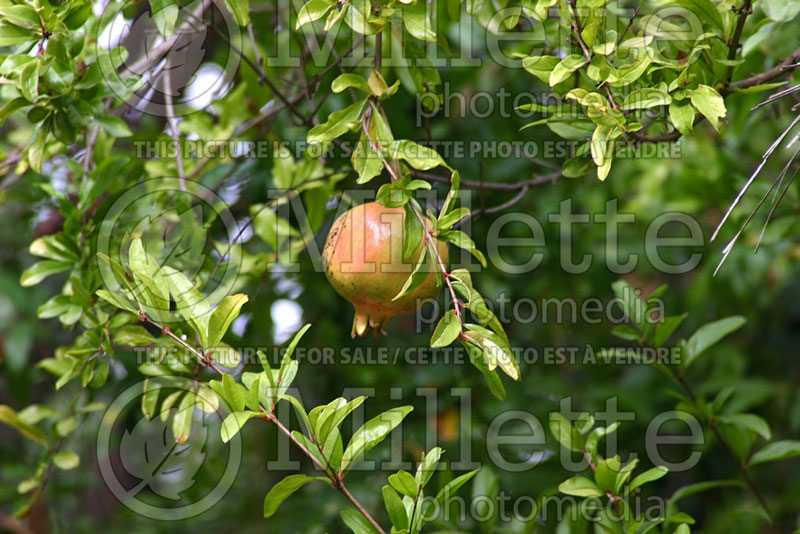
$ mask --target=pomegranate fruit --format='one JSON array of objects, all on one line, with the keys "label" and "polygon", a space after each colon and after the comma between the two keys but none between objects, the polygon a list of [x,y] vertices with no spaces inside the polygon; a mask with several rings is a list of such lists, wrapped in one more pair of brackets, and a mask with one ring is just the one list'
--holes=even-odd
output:
[{"label": "pomegranate fruit", "polygon": [[[429,261],[429,272],[423,282],[413,290],[400,298],[392,300],[402,289],[417,263],[424,247],[424,240],[409,258],[403,259],[403,238],[406,213],[404,208],[388,208],[376,202],[370,202],[355,207],[342,214],[334,223],[328,234],[323,252],[323,259],[326,275],[335,290],[354,305],[355,311],[351,336],[364,336],[372,328],[375,336],[385,333],[385,325],[392,317],[415,312],[418,299],[434,298],[439,290],[434,269],[438,267],[437,260]],[[448,261],[447,244],[437,240],[437,248],[444,264]]]}]

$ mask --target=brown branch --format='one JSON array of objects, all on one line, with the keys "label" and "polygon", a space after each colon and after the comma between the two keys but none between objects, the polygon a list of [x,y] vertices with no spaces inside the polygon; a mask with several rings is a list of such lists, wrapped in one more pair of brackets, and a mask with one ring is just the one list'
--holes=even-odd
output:
[{"label": "brown branch", "polygon": [[205,354],[182,339],[173,332],[167,325],[163,325],[152,319],[142,310],[140,313],[140,320],[151,324],[160,329],[163,334],[168,336],[196,357],[201,365],[209,367],[221,375],[225,374],[211,359],[210,355]]},{"label": "brown branch", "polygon": [[[553,183],[562,176],[561,171],[551,173],[542,175],[536,175],[531,179],[519,182],[513,183],[482,182],[466,180],[462,179],[460,182],[461,186],[479,190],[508,191],[517,191],[524,188],[549,184]],[[440,183],[450,184],[450,178],[411,169],[410,172],[414,176]]]},{"label": "brown branch", "polygon": [[289,438],[295,446],[299,448],[314,464],[319,469],[325,472],[331,481],[332,486],[343,494],[356,508],[363,517],[381,534],[385,534],[384,530],[380,525],[354,496],[350,492],[345,485],[344,478],[339,474],[328,472],[325,467],[313,453],[293,435],[291,431],[278,419],[273,412],[264,414],[264,419],[275,424],[279,430]]},{"label": "brown branch", "polygon": [[627,25],[619,36],[616,46],[619,47],[623,40],[625,35],[631,28],[636,17],[640,11],[641,5],[637,5]]},{"label": "brown branch", "polygon": [[[734,82],[729,85],[729,89],[743,89],[762,84],[791,71],[799,66],[800,58],[800,47],[789,56],[785,58],[777,65],[771,69],[759,74],[753,75],[747,78]],[[726,90],[725,92],[730,92]]]},{"label": "brown branch", "polygon": [[577,8],[577,0],[569,0],[569,4],[571,5],[574,17],[574,23],[571,24],[572,29],[582,50],[587,64],[591,62],[592,55],[584,41],[581,34],[582,28]]},{"label": "brown branch", "polygon": [[356,508],[361,515],[370,522],[371,525],[381,534],[385,534],[385,530],[380,525],[368,512],[363,506],[349,491],[344,484],[344,481],[340,481],[336,487]]},{"label": "brown branch", "polygon": [[[736,58],[743,29],[748,16],[748,15],[752,13],[752,0],[744,0],[743,6],[739,9],[733,8],[734,11],[738,13],[737,23],[732,37],[729,42],[729,51],[727,57],[728,61],[732,61]],[[735,69],[734,65],[729,65],[725,84],[726,86],[730,85],[731,80]]]}]

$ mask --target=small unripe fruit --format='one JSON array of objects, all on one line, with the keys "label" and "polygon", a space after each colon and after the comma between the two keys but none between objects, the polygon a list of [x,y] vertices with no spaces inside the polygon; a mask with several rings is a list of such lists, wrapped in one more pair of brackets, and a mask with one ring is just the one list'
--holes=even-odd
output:
[{"label": "small unripe fruit", "polygon": [[[376,337],[380,334],[385,334],[384,328],[389,319],[395,316],[415,312],[419,301],[435,297],[439,290],[436,279],[435,270],[440,268],[436,258],[428,262],[429,271],[423,282],[408,294],[393,300],[402,289],[417,263],[425,245],[424,240],[409,258],[403,259],[403,240],[406,212],[404,208],[388,208],[376,202],[370,202],[355,207],[342,214],[334,223],[327,237],[323,252],[323,258],[326,276],[336,291],[355,306],[355,313],[351,336],[363,336],[372,328]],[[436,240],[436,246],[443,263],[447,266],[448,252],[446,243]]]}]

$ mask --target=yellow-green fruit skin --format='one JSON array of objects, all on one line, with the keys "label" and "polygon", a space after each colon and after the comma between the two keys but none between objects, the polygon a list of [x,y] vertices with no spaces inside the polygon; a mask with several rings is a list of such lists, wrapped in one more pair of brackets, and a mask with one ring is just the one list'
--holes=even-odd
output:
[{"label": "yellow-green fruit skin", "polygon": [[[327,278],[338,293],[353,304],[356,311],[351,335],[364,336],[371,327],[377,335],[385,333],[384,328],[389,319],[395,316],[414,312],[421,300],[435,297],[439,290],[434,269],[440,269],[437,258],[428,263],[430,271],[421,285],[397,300],[392,300],[402,289],[417,263],[425,242],[420,244],[411,256],[404,260],[402,256],[404,225],[407,210],[403,208],[388,208],[376,202],[370,202],[355,207],[342,214],[333,224],[328,234],[323,251],[323,261]],[[437,249],[444,265],[448,262],[447,243],[436,240]]]}]

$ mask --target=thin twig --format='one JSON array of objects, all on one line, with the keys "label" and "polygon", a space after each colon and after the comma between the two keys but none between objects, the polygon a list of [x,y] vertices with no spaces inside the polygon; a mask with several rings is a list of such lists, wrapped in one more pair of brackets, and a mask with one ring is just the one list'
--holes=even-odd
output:
[{"label": "thin twig", "polygon": [[342,493],[356,508],[363,517],[381,534],[385,534],[384,530],[380,525],[354,496],[350,492],[345,485],[344,479],[341,475],[334,473],[329,473],[325,467],[313,453],[293,435],[291,431],[278,419],[272,411],[264,415],[264,419],[275,424],[279,430],[289,438],[295,446],[299,448],[314,464],[319,469],[325,472],[331,481],[333,487]]},{"label": "thin twig", "polygon": [[[752,13],[752,0],[745,0],[741,9],[732,8],[738,13],[737,23],[729,43],[729,50],[727,58],[728,61],[732,61],[736,58],[743,29],[748,16],[748,15]],[[735,67],[734,65],[729,65],[725,81],[726,86],[730,85],[734,73]]]},{"label": "thin twig", "polygon": [[582,50],[587,64],[591,62],[592,55],[584,41],[581,34],[582,30],[582,27],[577,7],[577,0],[569,0],[569,4],[571,5],[574,17],[574,21],[571,26],[576,39]]},{"label": "thin twig", "polygon": [[99,124],[95,124],[90,131],[86,141],[86,147],[83,158],[83,180],[85,181],[90,173],[93,160],[94,145],[95,145],[99,132]]},{"label": "thin twig", "polygon": [[640,11],[641,5],[637,5],[632,15],[629,20],[627,25],[619,36],[616,44],[617,48],[622,42],[626,33],[627,33],[632,26],[636,17]]},{"label": "thin twig", "polygon": [[[731,447],[719,431],[715,423],[704,415],[700,410],[699,413],[700,417],[703,421],[711,430],[726,453],[734,462],[737,466],[746,484],[758,501],[761,507],[765,513],[771,526],[776,532],[780,532],[780,527],[776,522],[772,513],[762,493],[750,476],[745,465],[741,462],[733,451]],[[672,377],[686,392],[697,407],[698,404],[698,398],[683,377],[679,374],[672,373]]]},{"label": "thin twig", "polygon": [[180,136],[177,125],[177,120],[174,112],[170,69],[166,68],[164,72],[165,85],[164,92],[167,115],[168,126],[172,138],[176,153],[176,164],[179,180],[180,187],[182,191],[186,192],[186,184],[182,151]]},{"label": "thin twig", "polygon": [[144,311],[140,311],[140,320],[148,323],[160,329],[163,334],[168,336],[196,357],[201,365],[209,367],[221,375],[225,374],[212,360],[209,354],[205,354],[184,340],[170,329],[169,326],[161,324],[149,317]]},{"label": "thin twig", "polygon": [[[461,179],[460,184],[463,187],[467,187],[472,189],[481,190],[481,189],[499,191],[517,191],[523,188],[551,184],[563,176],[561,171],[540,175],[536,175],[531,179],[515,183],[481,182]],[[422,171],[417,171],[412,169],[410,172],[414,176],[441,183],[450,183],[450,179],[445,177]]]}]

